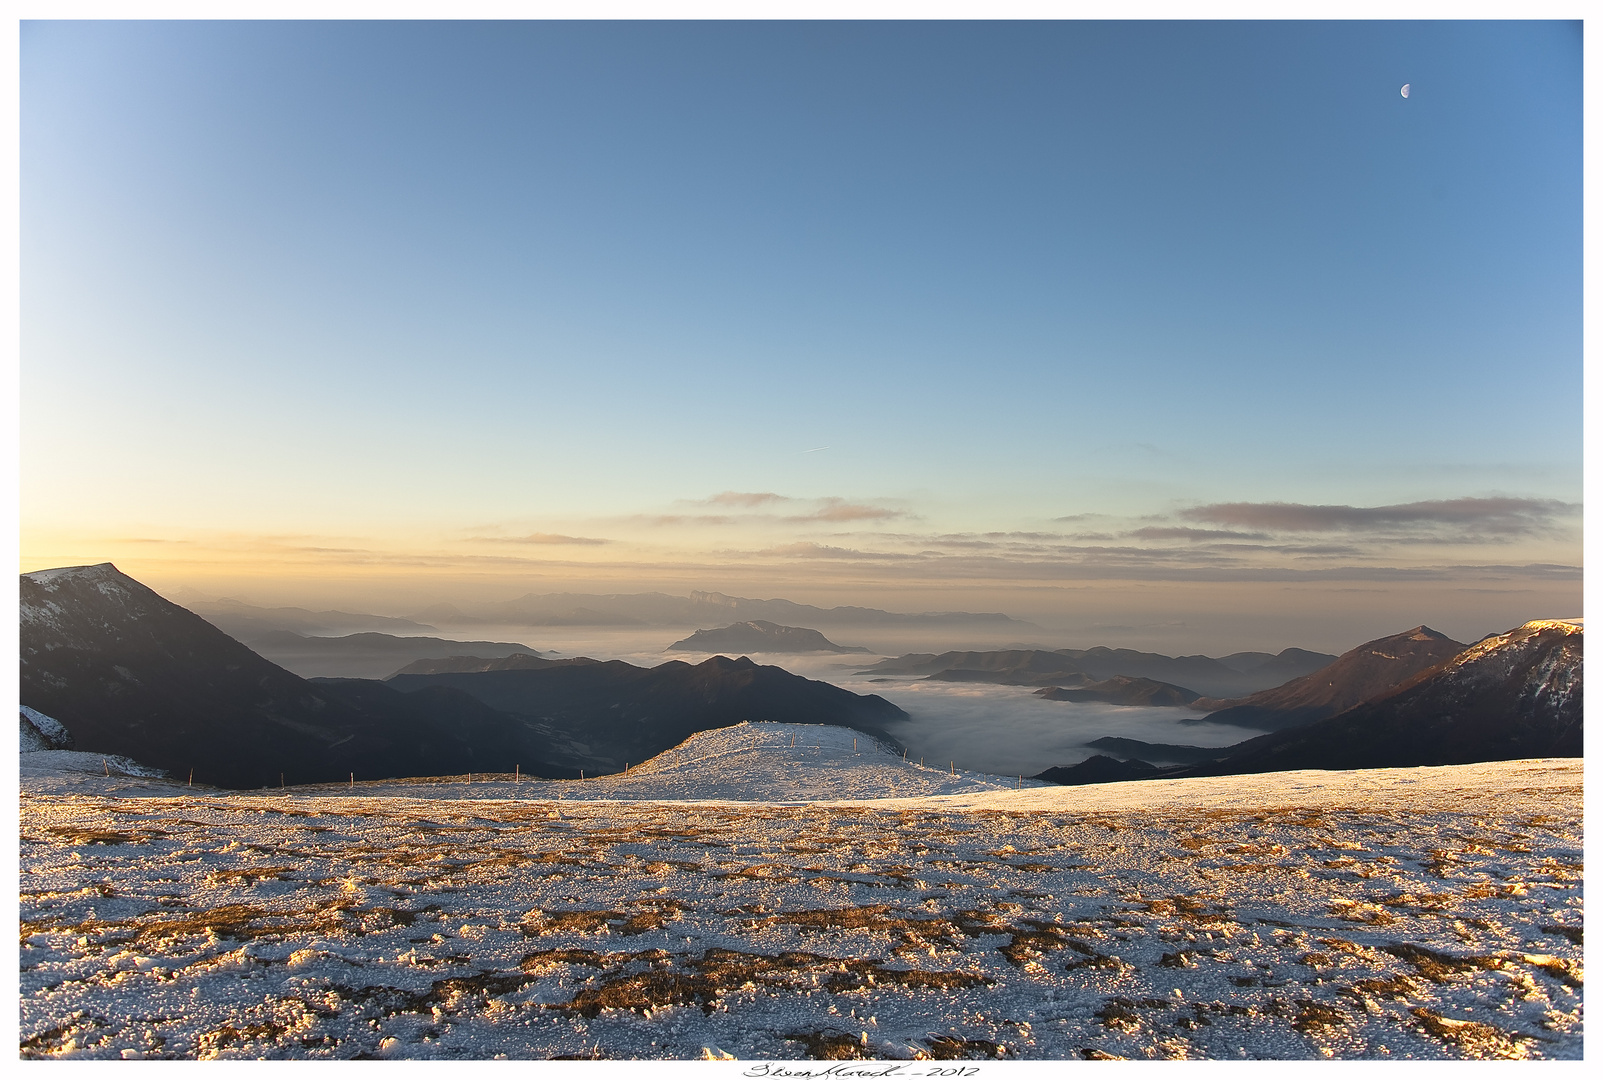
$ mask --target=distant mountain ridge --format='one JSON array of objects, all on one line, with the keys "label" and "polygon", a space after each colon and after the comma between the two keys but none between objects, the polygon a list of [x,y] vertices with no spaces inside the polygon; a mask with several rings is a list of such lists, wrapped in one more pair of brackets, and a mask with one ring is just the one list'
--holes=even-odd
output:
[{"label": "distant mountain ridge", "polygon": [[[1036,777],[1062,783],[1088,783],[1122,779],[1171,779],[1307,769],[1340,770],[1448,765],[1542,757],[1580,757],[1584,754],[1583,625],[1580,620],[1536,620],[1472,645],[1375,696],[1331,716],[1215,749],[1149,743],[1117,737],[1100,738],[1088,744],[1108,752],[1075,765],[1054,767]],[[1378,641],[1412,640],[1438,643],[1442,636],[1419,629]],[[1157,769],[1147,759],[1196,762]],[[1121,768],[1109,754],[1128,759]]]},{"label": "distant mountain ridge", "polygon": [[1150,679],[1115,676],[1109,679],[1077,688],[1048,687],[1035,691],[1035,695],[1051,700],[1078,702],[1099,702],[1130,706],[1188,706],[1199,696],[1189,689]]},{"label": "distant mountain ridge", "polygon": [[690,628],[725,621],[765,621],[783,625],[848,627],[852,626],[1034,628],[1032,624],[998,613],[943,612],[899,613],[860,607],[820,608],[783,599],[758,600],[696,590],[685,597],[661,593],[619,594],[562,593],[530,594],[507,601],[474,605],[467,610],[451,605],[434,605],[413,616],[440,625],[469,625],[487,623],[536,626],[660,626]]},{"label": "distant mountain ridge", "polygon": [[737,654],[756,652],[780,652],[784,653],[823,652],[842,654],[867,654],[871,650],[858,646],[842,646],[830,641],[817,630],[799,627],[782,626],[762,620],[750,620],[715,629],[698,630],[690,636],[668,646],[666,651],[729,652]]},{"label": "distant mountain ridge", "polygon": [[299,634],[337,636],[360,632],[407,633],[436,631],[435,626],[408,619],[332,610],[318,612],[296,607],[266,608],[229,598],[217,600],[194,600],[184,606],[238,640],[276,631],[289,631]]},{"label": "distant mountain ridge", "polygon": [[[238,788],[346,780],[512,770],[554,777],[575,776],[579,767],[604,772],[650,746],[667,747],[692,733],[749,719],[801,717],[811,723],[842,723],[875,735],[906,714],[892,704],[768,667],[717,657],[694,667],[675,660],[654,669],[584,659],[546,660],[522,653],[499,661],[506,669],[475,675],[408,676],[406,680],[303,679],[259,656],[198,615],[170,602],[107,563],[35,572],[20,577],[20,703],[58,720],[70,730],[78,751],[117,754],[201,783]],[[453,679],[513,685],[517,716],[450,684]],[[533,682],[550,692],[530,697]]]},{"label": "distant mountain ridge", "polygon": [[1466,646],[1423,625],[1359,645],[1317,671],[1236,701],[1196,701],[1193,707],[1209,709],[1208,721],[1264,730],[1278,730],[1323,719],[1397,687],[1419,673],[1459,654]]},{"label": "distant mountain ridge", "polygon": [[1337,657],[1290,648],[1264,662],[1264,654],[1235,654],[1251,660],[1245,673],[1206,656],[1173,657],[1133,650],[1096,647],[1089,649],[956,651],[939,654],[913,653],[879,662],[861,673],[878,676],[917,675],[948,681],[975,681],[1019,685],[1082,687],[1117,677],[1150,679],[1197,693],[1214,695],[1248,693],[1274,685],[1286,671],[1317,670]]},{"label": "distant mountain ridge", "polygon": [[475,656],[453,656],[437,659],[421,659],[408,664],[386,678],[392,678],[399,675],[459,673],[498,670],[515,670],[523,668],[539,668],[564,663],[598,663],[588,658],[575,658],[567,660],[547,659],[525,653],[517,653],[503,658],[486,658]]},{"label": "distant mountain ridge", "polygon": [[1583,755],[1583,629],[1579,620],[1537,620],[1484,640],[1422,672],[1385,695],[1364,702],[1327,719],[1248,740],[1214,763],[1196,766],[1172,775],[1220,775],[1308,768],[1341,769],[1461,764],[1531,757],[1579,757]]},{"label": "distant mountain ridge", "polygon": [[258,654],[304,678],[328,677],[382,679],[415,661],[465,654],[491,659],[517,654],[538,655],[538,651],[522,643],[482,641],[459,641],[434,637],[400,637],[385,633],[365,632],[336,637],[306,636],[285,629],[251,635],[243,641]]},{"label": "distant mountain ridge", "polygon": [[71,731],[78,750],[122,755],[180,776],[223,787],[248,788],[288,783],[344,780],[352,773],[364,778],[498,768],[516,762],[535,772],[545,767],[539,737],[467,695],[448,691],[415,698],[378,685],[380,693],[354,693],[310,683],[267,661],[195,613],[173,604],[108,563],[28,573],[20,577],[20,695],[23,703],[59,720]]}]

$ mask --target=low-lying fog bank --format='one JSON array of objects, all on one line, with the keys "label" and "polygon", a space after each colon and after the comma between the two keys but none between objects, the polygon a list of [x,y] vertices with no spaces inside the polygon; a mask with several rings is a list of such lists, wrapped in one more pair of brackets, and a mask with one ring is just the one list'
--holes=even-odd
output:
[{"label": "low-lying fog bank", "polygon": [[842,679],[837,684],[858,693],[876,693],[907,711],[912,720],[891,730],[913,755],[982,772],[1029,776],[1055,765],[1075,764],[1101,751],[1085,744],[1108,735],[1150,742],[1210,747],[1231,745],[1256,734],[1234,726],[1180,722],[1203,715],[1196,710],[1050,701],[1034,695],[1033,688],[966,683],[960,684],[921,681],[871,682],[866,679]]},{"label": "low-lying fog bank", "polygon": [[[1192,722],[1205,714],[1189,709],[1048,701],[1033,694],[1036,688],[973,683],[954,683],[914,679],[880,680],[858,674],[879,658],[868,655],[758,653],[751,659],[863,694],[877,694],[907,711],[912,719],[891,731],[915,758],[922,757],[933,763],[955,762],[958,768],[1003,775],[1032,775],[1054,765],[1075,764],[1100,751],[1086,743],[1107,735],[1149,742],[1214,747],[1235,744],[1257,733],[1239,727]],[[621,660],[648,668],[675,658],[695,665],[714,653],[662,652],[661,632],[589,630],[538,643],[551,654]]]}]

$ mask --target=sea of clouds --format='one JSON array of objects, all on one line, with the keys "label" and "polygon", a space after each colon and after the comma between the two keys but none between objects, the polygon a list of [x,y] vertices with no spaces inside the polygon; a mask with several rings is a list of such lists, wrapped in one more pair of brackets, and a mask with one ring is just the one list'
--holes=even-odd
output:
[{"label": "sea of clouds", "polygon": [[[1211,747],[1228,746],[1261,733],[1227,725],[1180,722],[1203,716],[1196,710],[1050,701],[1033,695],[1034,688],[907,679],[882,680],[861,672],[881,658],[875,655],[773,654],[752,655],[754,662],[772,665],[861,694],[877,694],[904,709],[911,719],[889,730],[908,749],[910,758],[1002,775],[1029,776],[1056,765],[1072,765],[1104,751],[1086,744],[1105,735],[1151,742]],[[664,650],[674,634],[660,630],[575,628],[537,628],[533,645],[551,656],[586,656],[652,667],[672,659],[698,664],[713,654]],[[530,641],[530,627],[510,628],[499,640]]]}]

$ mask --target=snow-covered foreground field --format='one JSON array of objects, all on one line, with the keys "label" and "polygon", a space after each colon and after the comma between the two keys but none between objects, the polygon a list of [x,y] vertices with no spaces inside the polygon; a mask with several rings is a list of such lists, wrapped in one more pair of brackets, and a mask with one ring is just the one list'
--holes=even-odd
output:
[{"label": "snow-covered foreground field", "polygon": [[1581,762],[1570,759],[1362,773],[1304,773],[1060,789],[909,765],[840,729],[752,725],[702,735],[625,777],[576,782],[421,782],[232,794],[75,770],[88,756],[23,755],[21,820],[21,1052],[24,1057],[512,1058],[1099,1057],[1579,1057],[1581,1052]]}]

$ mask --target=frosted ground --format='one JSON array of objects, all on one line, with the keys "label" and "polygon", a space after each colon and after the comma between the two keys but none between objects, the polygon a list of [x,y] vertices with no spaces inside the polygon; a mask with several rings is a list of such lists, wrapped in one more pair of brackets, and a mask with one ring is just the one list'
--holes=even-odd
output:
[{"label": "frosted ground", "polygon": [[1582,1046],[1581,761],[1568,759],[1351,773],[1308,772],[1065,789],[909,764],[845,729],[759,724],[706,733],[622,777],[558,783],[480,777],[233,794],[114,774],[93,755],[23,754],[21,818],[21,1054],[27,1058],[697,1058],[1057,1058],[1580,1057]]}]

